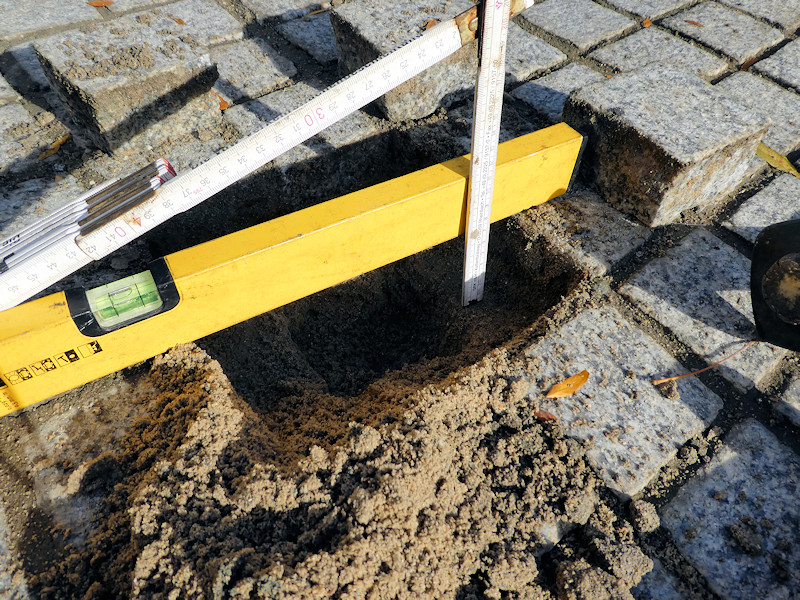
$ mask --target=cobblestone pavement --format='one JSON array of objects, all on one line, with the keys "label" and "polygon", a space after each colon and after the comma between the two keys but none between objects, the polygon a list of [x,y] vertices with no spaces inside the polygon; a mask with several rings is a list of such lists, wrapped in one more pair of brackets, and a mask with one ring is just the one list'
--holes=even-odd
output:
[{"label": "cobblestone pavement", "polygon": [[[584,392],[540,406],[557,417],[566,435],[591,445],[587,457],[609,494],[632,513],[638,541],[655,565],[631,592],[636,599],[701,598],[800,598],[800,366],[794,353],[763,343],[752,345],[723,365],[661,391],[649,383],[651,378],[682,373],[712,364],[756,337],[749,292],[750,259],[757,232],[770,223],[800,217],[800,179],[772,168],[755,154],[761,142],[800,165],[800,0],[544,0],[517,17],[510,28],[503,139],[564,120],[589,136],[580,175],[571,193],[516,218],[525,234],[580,273],[591,300],[558,320],[526,352],[541,368],[526,375],[532,391],[585,368],[591,375]],[[34,4],[0,0],[0,237],[7,236],[85,189],[165,155],[179,171],[189,169],[374,57],[411,38],[430,20],[456,14],[470,5],[466,0],[352,0],[321,4],[315,0],[181,0],[177,2],[120,0],[96,8],[80,0],[38,0]],[[426,95],[404,86],[267,165],[242,184],[48,290],[97,285],[139,271],[152,258],[467,152],[476,51],[472,46],[425,74]],[[0,492],[0,597],[30,598],[19,537],[11,525],[12,499]],[[29,494],[36,501],[68,493],[40,472]],[[36,419],[41,439],[58,440],[57,417]],[[252,190],[267,190],[268,202],[251,202]]]}]

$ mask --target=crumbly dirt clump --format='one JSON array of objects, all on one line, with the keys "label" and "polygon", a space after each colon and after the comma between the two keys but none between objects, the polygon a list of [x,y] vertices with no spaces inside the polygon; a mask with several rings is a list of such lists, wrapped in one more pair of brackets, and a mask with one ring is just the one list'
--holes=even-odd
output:
[{"label": "crumbly dirt clump", "polygon": [[[262,460],[261,436],[253,435],[262,418],[238,397],[217,363],[192,344],[159,357],[136,385],[137,403],[148,407],[149,416],[138,419],[111,451],[85,465],[69,465],[84,480],[75,484],[85,494],[103,493],[88,535],[70,540],[35,574],[27,573],[32,592],[40,598],[241,598],[586,598],[587,571],[602,584],[595,598],[623,597],[641,575],[640,555],[621,563],[612,558],[627,546],[612,537],[604,537],[594,555],[598,560],[566,563],[555,573],[541,572],[541,558],[563,533],[590,520],[598,503],[597,483],[578,442],[562,438],[557,425],[537,421],[526,397],[527,387],[516,380],[514,363],[501,351],[438,384],[418,390],[399,422],[375,428],[351,422],[346,441],[329,452],[316,446],[290,471]],[[50,530],[53,539],[70,539],[57,525]]]}]

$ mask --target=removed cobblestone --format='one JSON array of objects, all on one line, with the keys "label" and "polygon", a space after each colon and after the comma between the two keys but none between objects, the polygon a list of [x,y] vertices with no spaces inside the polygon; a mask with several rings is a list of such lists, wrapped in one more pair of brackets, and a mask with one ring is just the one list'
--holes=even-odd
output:
[{"label": "removed cobblestone", "polygon": [[685,211],[695,208],[709,210],[721,204],[741,185],[757,146],[769,127],[769,120],[758,113],[748,110],[727,95],[695,76],[662,64],[653,64],[643,69],[618,75],[604,82],[582,88],[569,96],[564,108],[564,120],[589,137],[581,167],[609,203],[651,226],[677,221]]}]

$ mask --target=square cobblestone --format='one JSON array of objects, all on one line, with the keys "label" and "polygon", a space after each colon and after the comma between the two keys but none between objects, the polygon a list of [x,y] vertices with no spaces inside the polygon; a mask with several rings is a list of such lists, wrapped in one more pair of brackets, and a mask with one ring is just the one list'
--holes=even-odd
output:
[{"label": "square cobblestone", "polygon": [[0,21],[0,41],[7,42],[13,41],[36,32],[55,27],[76,26],[82,24],[101,20],[101,16],[98,10],[81,1],[72,0],[65,2],[61,0],[37,0],[35,7],[21,2],[4,1],[1,8],[2,14]]},{"label": "square cobblestone", "polygon": [[800,2],[797,0],[718,0],[723,4],[725,4],[737,10],[741,10],[754,16],[759,17],[782,28],[788,33],[793,33],[800,25]]},{"label": "square cobblestone", "polygon": [[637,15],[643,18],[654,20],[672,12],[691,4],[695,0],[610,0],[608,3],[617,8]]},{"label": "square cobblestone", "polygon": [[784,155],[800,148],[800,95],[785,89],[757,75],[744,72],[738,72],[716,84],[717,89],[721,89],[752,110],[761,112],[773,122],[762,142],[770,148]]},{"label": "square cobblestone", "polygon": [[800,218],[800,180],[790,174],[781,174],[767,186],[743,203],[724,225],[744,238],[753,243],[760,232],[766,226],[787,220]]},{"label": "square cobblestone", "polygon": [[631,220],[605,202],[593,192],[585,189],[575,189],[558,198],[523,213],[518,220],[532,240],[541,235],[556,252],[566,255],[590,276],[603,276],[616,266],[620,260],[641,246],[650,236],[651,230]]},{"label": "square cobblestone", "polygon": [[769,125],[768,118],[746,108],[725,93],[690,73],[659,63],[655,63],[642,69],[618,75],[601,83],[583,87],[570,95],[564,107],[563,120],[589,137],[581,168],[597,186],[604,198],[617,208],[652,226],[677,221],[684,211],[697,207],[708,210],[724,202],[741,184],[750,167],[750,161]]},{"label": "square cobblestone", "polygon": [[[679,368],[677,362],[650,338],[632,325],[612,307],[585,311],[527,351],[528,355],[538,360],[533,372],[528,373],[531,384],[527,397],[558,418],[567,436],[592,443],[587,455],[605,483],[624,497],[637,494],[675,454],[678,448],[688,439],[704,430],[722,406],[721,400],[693,377],[677,381],[679,400],[665,399],[650,382],[656,376]],[[544,395],[551,385],[585,369],[590,373],[588,382],[572,397],[545,400]]]},{"label": "square cobblestone", "polygon": [[642,578],[641,583],[631,590],[631,593],[636,600],[685,600],[686,596],[681,589],[680,583],[676,577],[666,569],[662,563],[656,558],[651,557],[654,565],[652,570]]},{"label": "square cobblestone", "polygon": [[188,99],[213,85],[217,75],[208,55],[208,46],[242,37],[241,25],[231,16],[209,0],[185,0],[169,6],[170,14],[160,9],[128,15],[116,20],[49,37],[35,42],[35,48],[49,79],[69,107],[74,118],[87,129],[94,143],[103,150],[111,151],[142,129],[164,116],[165,105]]},{"label": "square cobblestone", "polygon": [[596,71],[583,65],[571,63],[561,69],[520,86],[512,92],[513,96],[523,101],[544,115],[552,122],[560,122],[562,118],[562,112],[564,104],[568,96],[572,91],[597,82],[605,81],[605,77]]},{"label": "square cobblestone", "polygon": [[[417,37],[432,17],[438,21],[453,17],[473,6],[468,0],[438,0],[434,3],[427,0],[352,0],[337,8],[330,16],[339,50],[340,71],[352,72],[382,55]],[[472,43],[403,84],[393,89],[377,100],[376,105],[392,121],[404,121],[426,117],[439,108],[445,98],[452,102],[472,96],[477,69],[477,55],[476,44]]]},{"label": "square cobblestone", "polygon": [[671,533],[682,554],[704,575],[715,593],[724,598],[793,598],[800,585],[800,506],[796,500],[800,495],[800,460],[760,424],[754,421],[748,421],[732,429],[722,448],[706,467],[679,490],[676,496],[662,511],[662,523]]},{"label": "square cobblestone", "polygon": [[285,21],[295,19],[306,15],[309,13],[322,8],[322,0],[242,0],[243,5],[255,14],[256,18],[261,22],[276,19]]},{"label": "square cobblestone", "polygon": [[754,69],[769,76],[776,81],[788,87],[794,88],[795,91],[800,92],[800,69],[797,68],[800,63],[800,39],[789,43],[771,56],[758,62],[754,65]]},{"label": "square cobblestone", "polygon": [[219,77],[213,87],[214,91],[231,104],[243,100],[256,98],[289,84],[297,72],[295,65],[288,59],[281,55],[265,41],[260,39],[250,39],[211,49],[210,54],[211,61],[216,65]]},{"label": "square cobblestone", "polygon": [[617,71],[631,71],[655,62],[662,62],[685,70],[707,80],[718,77],[729,67],[728,62],[713,54],[655,27],[650,27],[641,30],[613,43],[592,52],[589,57]]},{"label": "square cobblestone", "polygon": [[567,61],[566,55],[543,40],[529,33],[512,22],[509,26],[508,35],[508,49],[506,55],[506,85],[511,85],[525,81],[534,76],[558,67]]},{"label": "square cobblestone", "polygon": [[[160,0],[114,0],[114,3],[107,8],[115,13],[124,13],[136,10],[143,10],[162,3]],[[167,5],[164,10],[169,10],[169,5]]]},{"label": "square cobblestone", "polygon": [[298,19],[278,24],[277,28],[282,35],[293,44],[299,47],[305,51],[321,64],[330,64],[338,61],[338,51],[334,34],[328,13],[321,13],[308,18]]},{"label": "square cobblestone", "polygon": [[[750,261],[738,252],[702,228],[698,228],[663,256],[650,262],[619,290],[645,312],[668,329],[680,340],[710,364],[716,362],[742,347],[745,342],[757,339],[750,297]],[[716,372],[744,391],[756,386],[761,379],[772,372],[787,351],[764,343],[750,346],[718,367]],[[677,372],[665,376],[681,374]]]},{"label": "square cobblestone", "polygon": [[662,24],[704,44],[730,57],[739,64],[755,58],[782,40],[784,36],[780,31],[756,20],[747,15],[714,2],[703,2],[687,10],[667,18]]},{"label": "square cobblestone", "polygon": [[14,89],[6,80],[1,74],[0,77],[0,104],[2,104],[19,100],[20,98],[19,94]]},{"label": "square cobblestone", "polygon": [[532,33],[552,36],[581,52],[585,52],[601,43],[621,36],[635,28],[636,22],[612,10],[603,7],[589,0],[547,0],[522,12],[518,21],[523,28],[532,27]]},{"label": "square cobblestone", "polygon": [[774,408],[775,412],[784,416],[796,427],[800,427],[800,379],[794,379],[784,394],[778,400]]}]

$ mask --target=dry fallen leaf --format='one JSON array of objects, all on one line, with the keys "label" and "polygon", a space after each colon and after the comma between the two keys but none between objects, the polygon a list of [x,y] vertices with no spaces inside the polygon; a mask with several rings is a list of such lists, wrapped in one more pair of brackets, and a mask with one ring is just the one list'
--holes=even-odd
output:
[{"label": "dry fallen leaf", "polygon": [[437,24],[437,20],[436,22],[434,19],[432,19],[428,21],[425,26],[425,30],[427,30],[431,28]]},{"label": "dry fallen leaf", "polygon": [[229,103],[225,100],[217,93],[212,90],[211,89],[211,93],[218,97],[220,102],[219,105],[220,110],[222,111],[226,110],[229,106]]},{"label": "dry fallen leaf", "polygon": [[38,160],[43,160],[48,157],[51,156],[57,152],[63,143],[64,143],[70,138],[70,134],[69,133],[59,138],[50,145],[50,147],[39,155]]},{"label": "dry fallen leaf", "polygon": [[112,5],[115,3],[111,0],[93,0],[86,3],[89,5],[95,7],[107,7]]},{"label": "dry fallen leaf", "polygon": [[542,410],[534,410],[534,417],[541,421],[558,421],[558,418],[550,412]]},{"label": "dry fallen leaf", "polygon": [[800,173],[787,158],[760,142],[756,154],[770,165],[775,168],[788,173],[800,179]]},{"label": "dry fallen leaf", "polygon": [[704,27],[702,24],[696,21],[690,20],[685,20],[686,23],[697,26],[698,27]]},{"label": "dry fallen leaf", "polygon": [[650,27],[652,24],[652,23],[650,19],[644,19],[641,24],[644,28]]},{"label": "dry fallen leaf", "polygon": [[548,398],[554,398],[567,397],[572,395],[576,392],[588,381],[589,372],[585,370],[571,377],[560,383],[553,385],[545,397]]},{"label": "dry fallen leaf", "polygon": [[756,63],[758,59],[756,58],[751,58],[743,63],[740,68],[741,71],[747,71],[752,65]]},{"label": "dry fallen leaf", "polygon": [[185,21],[172,15],[173,14],[167,14],[167,16],[173,20],[178,24],[181,25],[185,25]]}]

